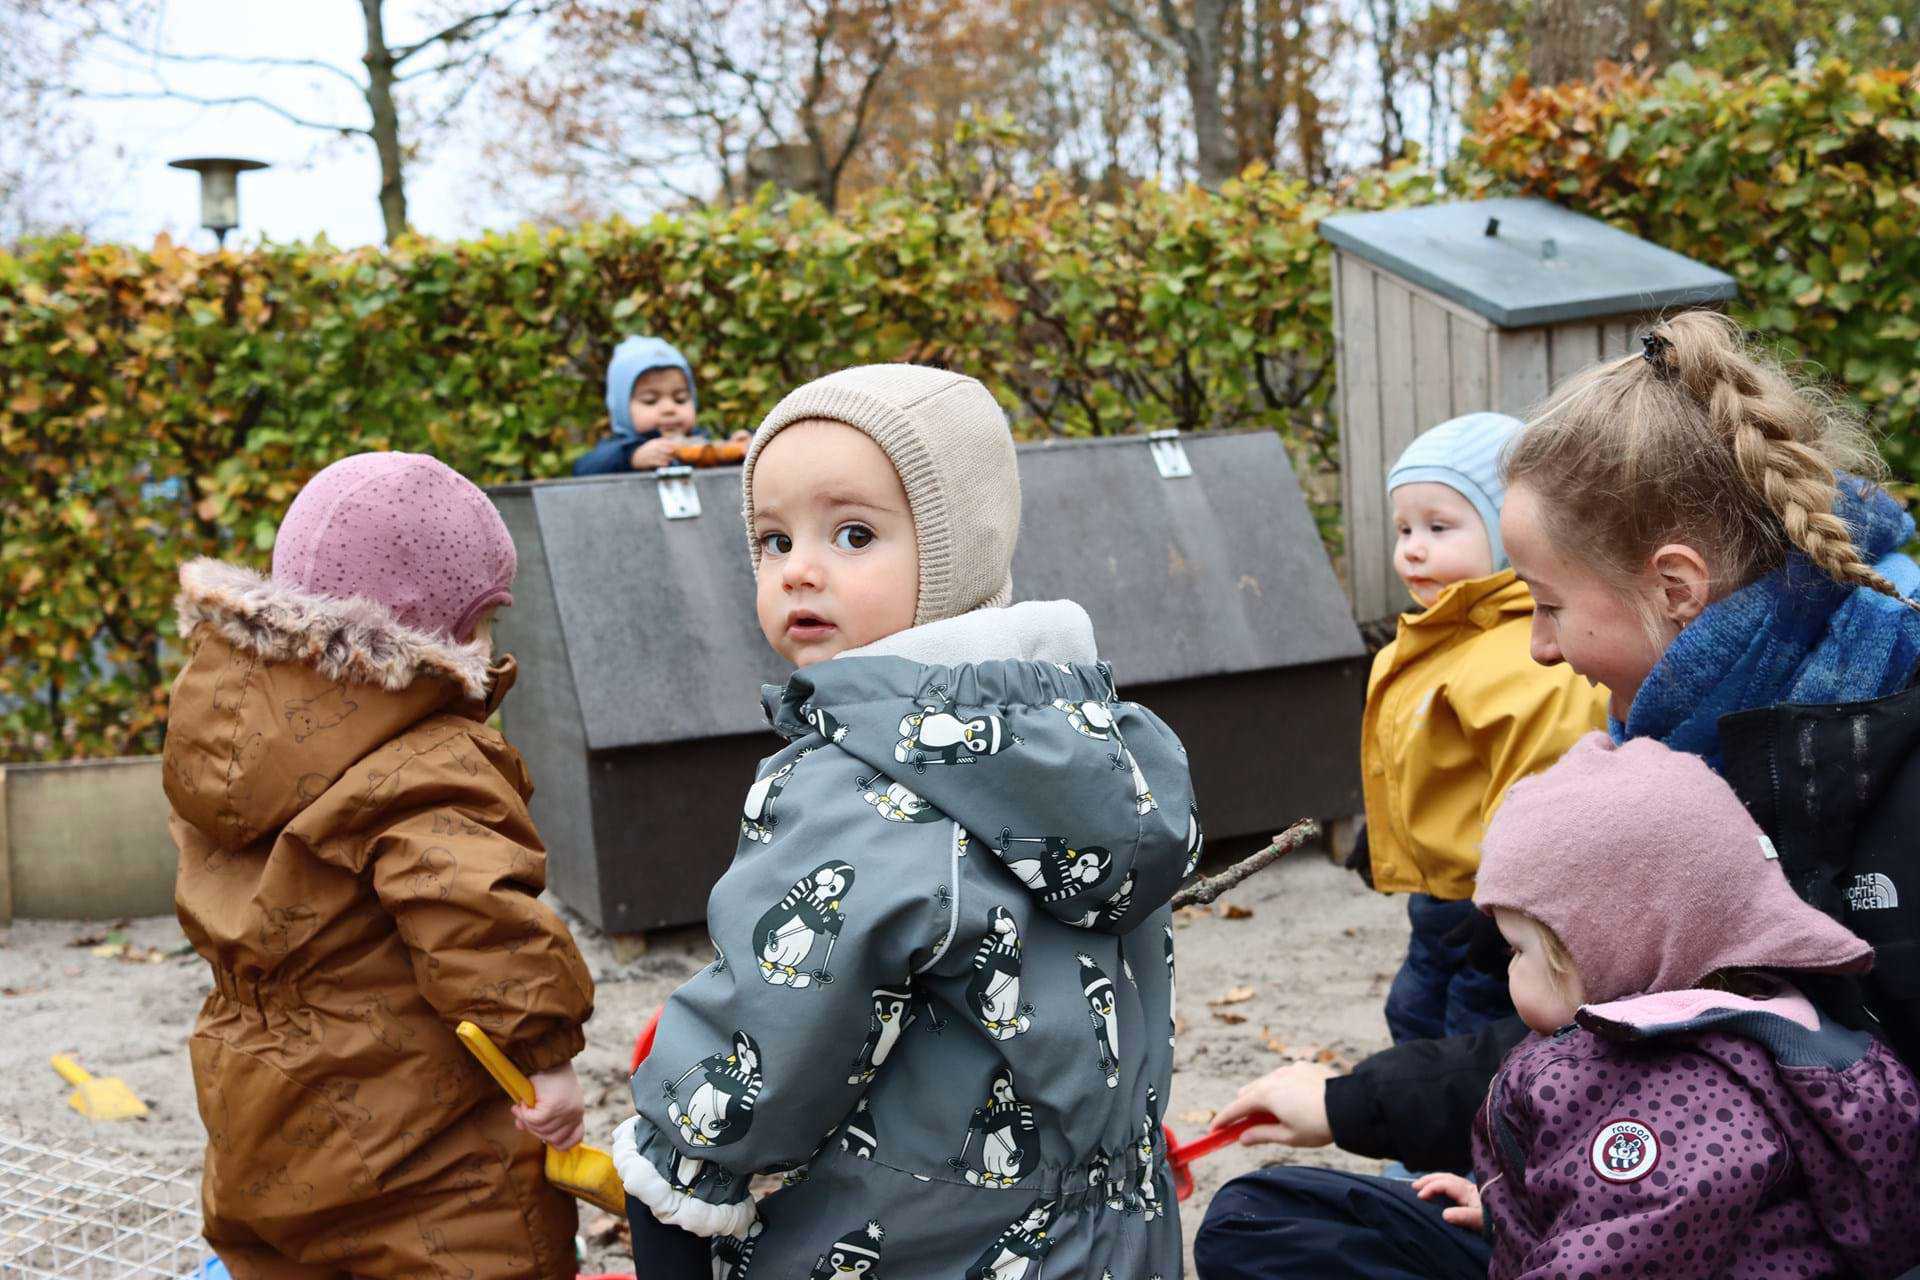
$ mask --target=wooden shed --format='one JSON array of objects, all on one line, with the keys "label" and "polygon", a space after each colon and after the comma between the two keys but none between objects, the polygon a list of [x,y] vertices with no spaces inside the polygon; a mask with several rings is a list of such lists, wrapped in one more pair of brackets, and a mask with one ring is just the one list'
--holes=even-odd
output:
[{"label": "wooden shed", "polygon": [[[758,688],[790,674],[759,634],[735,467],[690,474],[633,475],[509,485],[491,490],[520,551],[514,605],[496,623],[496,642],[520,658],[521,680],[501,709],[507,735],[524,754],[537,786],[531,811],[550,850],[549,887],[599,927],[622,933],[701,920],[710,886],[732,859],[756,762],[782,745],[765,724]],[[1123,696],[1156,710],[1185,741],[1208,841],[1259,840],[1302,817],[1339,818],[1360,810],[1358,734],[1368,659],[1279,436],[1263,432],[1042,442],[1018,447],[1024,517],[1012,574],[1017,599],[1074,598],[1087,609]]]},{"label": "wooden shed", "polygon": [[1490,410],[1525,417],[1563,379],[1598,360],[1629,352],[1648,318],[1665,310],[1723,302],[1737,292],[1731,276],[1599,222],[1538,199],[1499,199],[1330,217],[1320,231],[1334,247],[1333,290],[1345,526],[1350,588],[1357,619],[1369,622],[1399,612],[1410,603],[1391,566],[1393,539],[1384,478],[1399,454],[1423,430],[1462,413]]}]

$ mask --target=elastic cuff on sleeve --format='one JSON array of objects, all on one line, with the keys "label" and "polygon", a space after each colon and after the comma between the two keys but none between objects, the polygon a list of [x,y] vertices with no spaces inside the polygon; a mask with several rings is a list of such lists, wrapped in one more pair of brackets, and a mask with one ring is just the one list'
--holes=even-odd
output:
[{"label": "elastic cuff on sleeve", "polygon": [[611,1153],[627,1192],[646,1206],[658,1221],[703,1237],[726,1235],[743,1237],[757,1218],[755,1203],[750,1197],[725,1205],[705,1201],[671,1186],[650,1161],[639,1152],[635,1136],[640,1117],[630,1117],[615,1130]]},{"label": "elastic cuff on sleeve", "polygon": [[564,1066],[585,1048],[584,1031],[577,1025],[569,1024],[539,1037],[503,1046],[504,1053],[524,1074],[531,1075]]},{"label": "elastic cuff on sleeve", "polygon": [[1377,1144],[1372,1141],[1367,1085],[1364,1079],[1351,1075],[1331,1077],[1325,1082],[1323,1099],[1333,1143],[1341,1149],[1357,1155],[1377,1157]]}]

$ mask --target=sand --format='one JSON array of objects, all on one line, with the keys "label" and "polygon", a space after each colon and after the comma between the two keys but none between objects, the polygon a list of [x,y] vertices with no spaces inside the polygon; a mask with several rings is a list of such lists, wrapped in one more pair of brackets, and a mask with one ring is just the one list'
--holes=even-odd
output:
[{"label": "sand", "polygon": [[[103,1143],[173,1168],[197,1171],[204,1137],[195,1104],[184,1039],[211,985],[206,966],[188,950],[175,920],[164,916],[112,925],[21,920],[0,935],[0,1131],[43,1141]],[[1322,1050],[1356,1059],[1388,1043],[1381,1010],[1388,981],[1405,947],[1404,904],[1374,894],[1311,848],[1256,876],[1224,900],[1251,915],[1189,912],[1176,931],[1182,1030],[1167,1120],[1180,1136],[1196,1135],[1243,1083],[1290,1060]],[[631,1111],[624,1084],[634,1038],[649,1011],[711,956],[704,929],[690,929],[654,936],[643,955],[575,920],[575,929],[598,986],[597,1011],[588,1028],[589,1049],[576,1061],[589,1102],[589,1139],[605,1146],[607,1133]],[[153,1109],[148,1119],[95,1126],[65,1105],[68,1089],[46,1064],[50,1053],[72,1052],[91,1072],[123,1078]],[[1223,1150],[1197,1166],[1197,1193],[1180,1208],[1189,1244],[1210,1196],[1226,1179],[1266,1163],[1285,1161],[1375,1171],[1379,1165],[1332,1150],[1297,1152],[1269,1146]],[[590,1245],[587,1270],[630,1270],[618,1239]],[[94,953],[116,927],[134,958]],[[588,1227],[600,1216],[589,1207],[582,1215]]]}]

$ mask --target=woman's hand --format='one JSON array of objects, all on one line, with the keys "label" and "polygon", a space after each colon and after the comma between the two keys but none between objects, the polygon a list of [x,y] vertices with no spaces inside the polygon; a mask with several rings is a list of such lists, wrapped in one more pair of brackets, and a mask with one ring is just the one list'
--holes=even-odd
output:
[{"label": "woman's hand", "polygon": [[1444,1209],[1442,1216],[1450,1224],[1476,1232],[1483,1231],[1484,1216],[1479,1188],[1470,1180],[1453,1173],[1429,1173],[1415,1180],[1412,1185],[1418,1196],[1425,1201],[1442,1196],[1455,1201],[1455,1206]]},{"label": "woman's hand", "polygon": [[584,1139],[584,1102],[582,1090],[572,1064],[529,1076],[535,1090],[537,1102],[531,1107],[516,1105],[511,1109],[516,1127],[558,1150],[567,1150]]},{"label": "woman's hand", "polygon": [[1332,1139],[1325,1101],[1325,1081],[1339,1073],[1322,1064],[1302,1062],[1281,1067],[1242,1087],[1236,1099],[1214,1117],[1212,1128],[1221,1128],[1252,1113],[1269,1112],[1277,1122],[1252,1126],[1239,1137],[1242,1145],[1274,1143],[1303,1148],[1329,1145]]}]

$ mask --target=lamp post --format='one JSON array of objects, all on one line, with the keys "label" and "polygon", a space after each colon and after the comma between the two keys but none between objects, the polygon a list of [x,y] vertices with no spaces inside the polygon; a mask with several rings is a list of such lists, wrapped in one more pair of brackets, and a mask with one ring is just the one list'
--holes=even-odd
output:
[{"label": "lamp post", "polygon": [[237,177],[240,172],[269,168],[265,162],[248,159],[225,157],[181,158],[168,163],[170,167],[198,172],[201,180],[201,225],[215,233],[222,248],[227,233],[239,226]]}]

